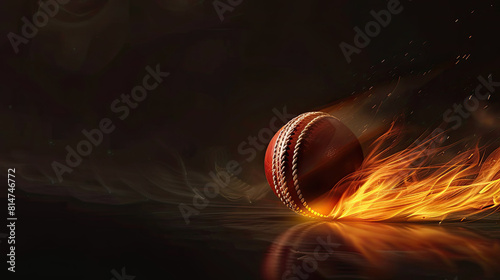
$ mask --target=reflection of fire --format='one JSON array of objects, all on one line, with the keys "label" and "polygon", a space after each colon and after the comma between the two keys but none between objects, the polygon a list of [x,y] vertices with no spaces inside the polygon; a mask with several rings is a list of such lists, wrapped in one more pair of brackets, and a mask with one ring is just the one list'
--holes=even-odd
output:
[{"label": "reflection of fire", "polygon": [[411,146],[398,152],[391,152],[398,142],[399,130],[392,127],[388,131],[376,140],[371,151],[365,159],[360,169],[337,184],[332,190],[339,188],[347,190],[328,216],[332,218],[360,219],[373,221],[386,220],[428,220],[459,219],[493,210],[500,204],[500,148],[493,152],[486,159],[482,159],[482,150],[477,147],[460,152],[443,163],[437,161],[453,151],[450,147],[433,147],[432,142],[443,135],[437,136],[420,144]]},{"label": "reflection of fire", "polygon": [[[407,277],[414,279],[442,279],[456,275],[462,275],[465,270],[474,270],[475,279],[485,279],[499,272],[500,243],[463,228],[446,228],[435,226],[412,224],[391,225],[378,223],[349,223],[309,223],[295,226],[280,236],[271,247],[265,259],[263,270],[266,279],[300,279],[300,274],[307,274],[307,279],[327,278],[361,276],[378,279],[408,279]],[[329,240],[332,249],[325,248],[325,243],[321,244],[320,240]],[[316,259],[314,255],[319,256],[329,255],[327,258]],[[308,270],[308,266],[314,268]]]}]

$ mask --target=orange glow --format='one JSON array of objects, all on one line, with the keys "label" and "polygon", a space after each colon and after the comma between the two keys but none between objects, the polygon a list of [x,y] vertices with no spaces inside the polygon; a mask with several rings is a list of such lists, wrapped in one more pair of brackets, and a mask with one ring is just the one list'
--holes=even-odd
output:
[{"label": "orange glow", "polygon": [[[455,226],[449,227],[434,226],[419,224],[393,224],[357,222],[353,223],[333,222],[313,222],[298,225],[288,230],[275,240],[266,255],[263,266],[264,278],[269,280],[280,279],[300,279],[299,275],[290,272],[294,266],[301,267],[307,259],[315,263],[315,269],[302,279],[318,279],[314,276],[331,279],[356,275],[360,278],[395,279],[425,279],[430,275],[434,275],[433,279],[452,279],[443,275],[463,275],[464,263],[480,268],[476,270],[475,279],[484,279],[498,274],[498,255],[500,251],[500,242],[477,231]],[[435,277],[439,271],[443,278]]]},{"label": "orange glow", "polygon": [[[500,203],[500,149],[496,150],[484,159],[484,150],[476,146],[457,153],[453,150],[454,146],[440,147],[433,144],[439,141],[443,134],[432,137],[418,144],[413,144],[402,150],[394,152],[402,132],[393,126],[374,142],[360,169],[337,184],[332,190],[330,194],[340,187],[347,186],[347,190],[337,204],[331,205],[332,209],[328,217],[336,219],[358,219],[371,221],[394,220],[424,220],[441,221],[445,219],[458,220],[463,220],[474,215],[492,213]],[[327,193],[322,199],[329,198]]]}]

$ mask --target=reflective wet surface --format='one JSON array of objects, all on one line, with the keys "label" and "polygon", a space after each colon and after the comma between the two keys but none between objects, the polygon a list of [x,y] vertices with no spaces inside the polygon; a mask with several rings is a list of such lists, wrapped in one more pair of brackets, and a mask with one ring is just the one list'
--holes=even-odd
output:
[{"label": "reflective wet surface", "polygon": [[264,274],[266,279],[334,279],[343,278],[366,279],[455,279],[497,279],[499,271],[500,240],[488,235],[488,231],[476,231],[478,224],[467,227],[456,225],[441,226],[408,224],[352,223],[331,222],[329,223],[304,223],[290,228],[275,239],[266,257]]},{"label": "reflective wet surface", "polygon": [[[154,204],[140,204],[125,206],[107,206],[89,205],[73,201],[43,202],[29,198],[29,211],[22,212],[24,222],[19,228],[18,276],[51,275],[56,279],[68,277],[75,279],[111,279],[113,270],[119,271],[123,268],[137,279],[185,279],[195,277],[199,279],[498,279],[500,275],[500,227],[497,216],[491,216],[482,222],[429,224],[400,224],[349,222],[325,222],[306,219],[294,214],[273,202],[258,203],[252,207],[242,207],[235,204],[213,205],[205,209],[187,225],[179,219],[176,207]],[[36,234],[28,232],[28,228],[37,229]]]}]

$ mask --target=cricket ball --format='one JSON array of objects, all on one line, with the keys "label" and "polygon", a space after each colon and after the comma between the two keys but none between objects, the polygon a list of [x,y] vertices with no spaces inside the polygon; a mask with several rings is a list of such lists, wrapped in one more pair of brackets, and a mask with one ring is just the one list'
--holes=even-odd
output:
[{"label": "cricket ball", "polygon": [[352,131],[336,118],[323,112],[309,112],[297,116],[286,124],[274,135],[267,148],[265,158],[265,172],[267,180],[277,197],[287,206],[294,211],[306,216],[319,217],[327,217],[346,189],[346,184],[336,184],[341,180],[358,169],[364,158],[360,143]]}]

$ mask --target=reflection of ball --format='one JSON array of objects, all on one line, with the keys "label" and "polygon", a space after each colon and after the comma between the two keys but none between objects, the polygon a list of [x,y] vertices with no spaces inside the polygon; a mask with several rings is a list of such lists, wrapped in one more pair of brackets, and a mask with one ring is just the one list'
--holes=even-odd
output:
[{"label": "reflection of ball", "polygon": [[[343,189],[333,188],[340,180],[357,169],[363,161],[363,153],[359,142],[354,134],[343,124],[337,119],[325,113],[319,112],[312,112],[302,114],[293,119],[280,129],[272,139],[267,149],[265,157],[265,171],[268,182],[277,196],[281,199],[283,203],[296,212],[308,216],[321,216],[329,213],[342,194]],[[329,195],[322,196],[330,191]]]}]

